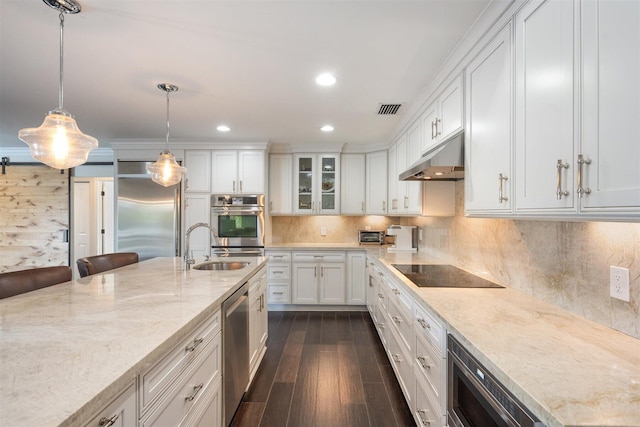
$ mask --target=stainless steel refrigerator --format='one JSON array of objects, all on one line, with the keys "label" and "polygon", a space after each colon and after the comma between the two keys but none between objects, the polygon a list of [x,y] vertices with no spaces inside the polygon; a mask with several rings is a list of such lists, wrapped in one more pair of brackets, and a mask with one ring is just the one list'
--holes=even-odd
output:
[{"label": "stainless steel refrigerator", "polygon": [[152,181],[146,170],[147,162],[117,161],[117,252],[137,252],[141,260],[157,257],[171,257],[180,256],[180,223],[180,205],[181,199],[180,184],[169,187],[164,187]]}]

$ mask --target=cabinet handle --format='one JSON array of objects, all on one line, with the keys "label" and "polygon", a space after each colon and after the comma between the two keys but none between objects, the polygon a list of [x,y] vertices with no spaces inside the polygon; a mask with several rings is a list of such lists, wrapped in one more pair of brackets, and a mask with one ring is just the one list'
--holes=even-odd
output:
[{"label": "cabinet handle", "polygon": [[397,210],[397,199],[393,199],[392,202],[392,210]]},{"label": "cabinet handle", "polygon": [[241,179],[239,182],[239,192],[242,193],[243,191],[243,182]]},{"label": "cabinet handle", "polygon": [[400,293],[400,292],[397,288],[393,288],[392,291],[395,295],[399,295]]},{"label": "cabinet handle", "polygon": [[102,417],[99,421],[98,427],[108,427],[113,426],[118,419],[119,419],[119,415],[117,414],[110,418]]},{"label": "cabinet handle", "polygon": [[436,134],[434,129],[436,125],[435,121],[432,121],[431,124],[431,139],[433,140],[435,138]]},{"label": "cabinet handle", "polygon": [[273,292],[274,295],[282,295],[285,293],[281,292]]},{"label": "cabinet handle", "polygon": [[235,194],[236,190],[236,182],[237,181],[233,180],[232,189],[233,187],[233,191]]},{"label": "cabinet handle", "polygon": [[399,323],[397,324],[401,323],[401,319],[400,318],[396,316],[392,316],[392,320],[396,323]]},{"label": "cabinet handle", "polygon": [[205,384],[201,383],[196,386],[193,387],[193,392],[191,396],[185,397],[185,400],[188,401],[193,401],[201,390]]},{"label": "cabinet handle", "polygon": [[424,328],[422,329],[429,329],[431,328],[430,324],[425,321],[425,320],[421,318],[417,318],[418,323]]},{"label": "cabinet handle", "polygon": [[503,194],[503,181],[506,181],[508,178],[501,173],[499,175],[499,203],[501,204],[506,201],[508,201],[508,197],[504,197]]},{"label": "cabinet handle", "polygon": [[189,178],[185,179],[185,190],[188,190],[189,186],[189,179],[187,179]]},{"label": "cabinet handle", "polygon": [[269,210],[272,211],[273,209],[273,201],[270,201],[269,204]]},{"label": "cabinet handle", "polygon": [[317,266],[314,266],[314,277],[318,276],[317,275]]},{"label": "cabinet handle", "polygon": [[321,267],[321,277],[325,276],[324,275],[324,267]]},{"label": "cabinet handle", "polygon": [[385,325],[384,323],[380,322],[378,322],[377,325],[380,329],[384,329]]},{"label": "cabinet handle", "polygon": [[381,272],[378,272],[378,275],[382,277],[385,275]]},{"label": "cabinet handle", "polygon": [[422,356],[418,356],[417,359],[421,365],[424,369],[430,369],[431,365],[427,363],[426,362],[426,358]]},{"label": "cabinet handle", "polygon": [[583,179],[582,178],[582,168],[583,164],[590,165],[592,161],[589,159],[584,159],[584,155],[580,154],[577,161],[578,165],[578,178],[577,176],[578,183],[578,187],[577,192],[579,198],[582,198],[583,194],[587,195],[591,193],[591,188],[583,188],[582,183]]},{"label": "cabinet handle", "polygon": [[427,411],[425,410],[417,410],[417,413],[423,425],[432,425],[430,424],[434,421],[433,420],[425,419]]},{"label": "cabinet handle", "polygon": [[561,159],[559,159],[558,158],[556,168],[557,166],[557,178],[556,182],[557,188],[556,192],[557,200],[561,200],[564,195],[565,197],[569,195],[569,191],[562,191],[561,179],[562,173],[562,169],[566,169],[570,168],[568,163],[563,163]]},{"label": "cabinet handle", "polygon": [[383,299],[385,298],[383,294],[379,293],[378,294],[378,298]]},{"label": "cabinet handle", "polygon": [[382,211],[385,212],[386,212],[386,201],[382,201]]},{"label": "cabinet handle", "polygon": [[196,348],[199,345],[203,342],[203,338],[198,338],[200,339],[194,339],[192,344],[188,345],[185,347],[185,351],[189,352],[193,352]]},{"label": "cabinet handle", "polygon": [[441,123],[441,119],[440,118],[436,118],[435,124],[436,132],[436,137],[440,135],[441,135],[441,131],[442,130],[438,131],[438,123]]},{"label": "cabinet handle", "polygon": [[401,363],[402,361],[402,360],[399,354],[393,354],[392,356],[393,360],[397,363]]},{"label": "cabinet handle", "polygon": [[365,202],[363,202],[365,201],[361,202],[361,211],[364,212],[365,212]]},{"label": "cabinet handle", "polygon": [[407,209],[408,209],[409,205],[408,200],[409,199],[408,196],[404,196],[404,208]]}]

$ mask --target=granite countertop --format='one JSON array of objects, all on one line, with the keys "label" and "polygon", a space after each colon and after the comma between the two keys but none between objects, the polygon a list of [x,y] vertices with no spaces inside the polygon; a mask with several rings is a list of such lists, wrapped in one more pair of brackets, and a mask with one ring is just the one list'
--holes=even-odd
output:
[{"label": "granite countertop", "polygon": [[192,330],[217,310],[225,299],[267,262],[265,257],[244,257],[238,260],[251,262],[247,268],[233,271],[183,271],[182,258],[156,258],[114,270],[5,299],[0,300],[0,426],[76,426],[104,407],[140,374],[150,367]]},{"label": "granite countertop", "polygon": [[399,281],[413,291],[420,303],[435,312],[454,336],[502,383],[549,427],[590,426],[640,426],[640,340],[634,338],[574,314],[514,289],[419,288],[397,271],[391,264],[415,263],[439,263],[422,254],[388,253],[382,248],[368,251]]},{"label": "granite countertop", "polygon": [[271,244],[266,246],[266,251],[273,250],[365,250],[370,246],[368,245],[364,246],[357,243],[280,243],[276,244]]}]

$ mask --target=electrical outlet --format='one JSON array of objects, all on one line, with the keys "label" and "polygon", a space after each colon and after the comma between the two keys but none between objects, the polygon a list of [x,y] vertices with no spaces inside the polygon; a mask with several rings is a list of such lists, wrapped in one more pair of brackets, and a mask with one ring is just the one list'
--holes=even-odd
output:
[{"label": "electrical outlet", "polygon": [[326,236],[327,231],[326,227],[321,227],[320,230],[320,235],[322,236]]},{"label": "electrical outlet", "polygon": [[629,269],[621,267],[614,266],[610,266],[610,296],[614,298],[629,302],[630,298],[629,279]]}]

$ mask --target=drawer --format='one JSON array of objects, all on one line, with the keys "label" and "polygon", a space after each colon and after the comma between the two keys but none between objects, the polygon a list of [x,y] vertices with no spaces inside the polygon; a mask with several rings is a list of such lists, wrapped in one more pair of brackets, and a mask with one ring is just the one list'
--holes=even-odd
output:
[{"label": "drawer", "polygon": [[410,317],[413,313],[413,299],[410,295],[408,291],[401,285],[392,280],[388,280],[388,286],[393,297],[391,299],[398,302],[399,308],[404,310]]},{"label": "drawer", "polygon": [[177,346],[164,357],[152,368],[141,376],[141,402],[140,406],[142,412],[178,377],[185,367],[186,367],[196,359],[208,342],[212,340],[214,336],[221,331],[221,320],[219,309],[213,316],[186,338]]},{"label": "drawer", "polygon": [[290,304],[290,288],[289,284],[277,284],[269,283],[268,290],[268,304]]},{"label": "drawer", "polygon": [[446,415],[447,414],[438,410],[438,405],[435,403],[429,387],[420,376],[416,376],[414,418],[418,426],[443,426],[447,425]]},{"label": "drawer", "polygon": [[267,269],[263,267],[262,269],[258,271],[255,275],[250,278],[249,283],[249,292],[253,291],[257,288],[264,282],[266,281],[267,277]]},{"label": "drawer", "polygon": [[114,427],[125,427],[137,425],[136,385],[135,380],[125,391],[104,409],[97,414],[89,423],[85,424],[85,427],[101,427],[109,424]]},{"label": "drawer", "polygon": [[264,254],[267,256],[269,263],[274,262],[290,262],[291,260],[291,252],[276,252],[268,251]]},{"label": "drawer", "polygon": [[446,359],[442,358],[437,349],[420,334],[416,335],[416,359],[414,364],[415,368],[416,376],[422,376],[427,382],[432,392],[435,399],[443,412],[446,405],[446,366]]},{"label": "drawer", "polygon": [[214,379],[203,393],[200,404],[194,406],[187,416],[183,424],[185,426],[219,426],[222,422],[222,378],[219,376]]},{"label": "drawer", "polygon": [[387,317],[385,311],[384,313],[384,308],[379,305],[377,305],[374,310],[374,314],[373,316],[375,324],[376,329],[377,329],[381,339],[383,346],[386,347],[387,343],[386,344],[387,338],[386,339]]},{"label": "drawer", "polygon": [[393,328],[389,328],[387,333],[388,353],[391,364],[393,367],[397,378],[409,407],[412,407],[415,391],[415,379],[412,364],[413,360],[407,354],[404,350],[402,344],[399,343],[399,338]]},{"label": "drawer", "polygon": [[434,347],[438,349],[443,358],[446,354],[446,332],[444,327],[438,319],[423,307],[416,304],[415,309],[415,322],[416,333],[422,334],[426,339],[432,343]]},{"label": "drawer", "polygon": [[290,280],[291,264],[274,263],[269,263],[267,267],[267,278],[270,280]]},{"label": "drawer", "polygon": [[343,262],[346,260],[346,256],[345,252],[293,252],[293,262]]},{"label": "drawer", "polygon": [[392,326],[399,335],[400,343],[404,345],[404,349],[411,354],[414,346],[414,335],[415,333],[413,328],[412,317],[406,314],[405,310],[400,309],[396,301],[392,300],[388,306],[388,315],[389,319],[388,323]]},{"label": "drawer", "polygon": [[187,417],[192,407],[197,406],[202,402],[203,396],[207,396],[208,387],[215,385],[215,379],[220,378],[221,356],[221,334],[218,334],[213,341],[208,343],[182,379],[173,387],[159,406],[141,421],[141,427],[162,426],[175,426],[182,425],[182,421]]}]

